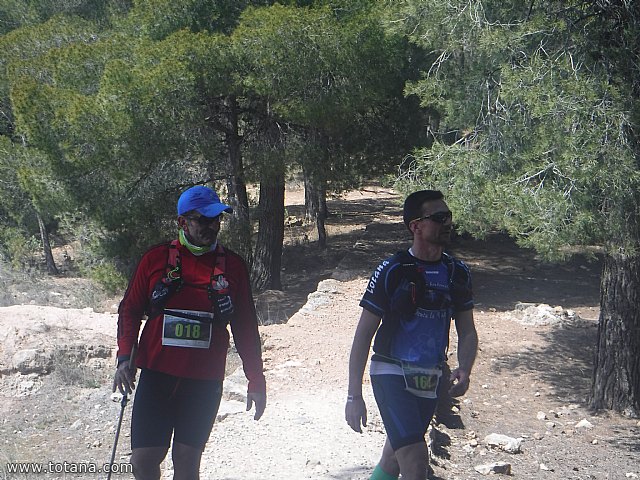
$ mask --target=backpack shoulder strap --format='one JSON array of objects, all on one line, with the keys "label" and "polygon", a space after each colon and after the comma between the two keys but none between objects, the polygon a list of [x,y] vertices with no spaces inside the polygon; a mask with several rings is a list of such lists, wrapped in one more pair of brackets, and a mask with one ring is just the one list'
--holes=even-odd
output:
[{"label": "backpack shoulder strap", "polygon": [[175,281],[181,280],[181,267],[180,256],[178,246],[178,240],[173,240],[169,246],[168,253],[167,263],[166,267],[165,276],[162,283],[169,284]]},{"label": "backpack shoulder strap", "polygon": [[214,275],[223,275],[226,271],[226,252],[224,248],[220,245],[218,245],[215,250],[216,258],[216,262],[214,268]]},{"label": "backpack shoulder strap", "polygon": [[167,246],[167,262],[165,268],[165,274],[155,285],[150,297],[148,311],[150,317],[162,311],[166,303],[170,296],[181,288],[182,284],[181,269],[181,265],[178,246],[178,241],[174,240]]},{"label": "backpack shoulder strap", "polygon": [[215,263],[211,272],[210,281],[208,288],[209,293],[209,297],[213,302],[218,295],[229,295],[229,283],[225,277],[226,269],[226,253],[224,248],[220,245],[217,245],[215,252]]},{"label": "backpack shoulder strap", "polygon": [[443,252],[442,256],[442,260],[445,265],[446,265],[448,273],[449,281],[449,282],[450,287],[453,283],[454,275],[456,268],[456,263],[453,257],[449,254],[445,252]]}]

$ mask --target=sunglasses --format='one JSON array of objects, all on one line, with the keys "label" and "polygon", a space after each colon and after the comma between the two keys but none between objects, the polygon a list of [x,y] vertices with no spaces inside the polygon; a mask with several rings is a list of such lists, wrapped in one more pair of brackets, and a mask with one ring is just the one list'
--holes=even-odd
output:
[{"label": "sunglasses", "polygon": [[186,219],[194,221],[198,223],[199,225],[204,226],[209,225],[213,223],[219,222],[223,219],[223,215],[222,213],[214,217],[207,217],[203,215],[197,216],[185,216]]},{"label": "sunglasses", "polygon": [[445,223],[452,218],[452,214],[451,210],[446,212],[437,212],[433,214],[420,217],[413,220],[414,221],[419,221],[427,219],[431,220],[436,223],[441,224]]}]

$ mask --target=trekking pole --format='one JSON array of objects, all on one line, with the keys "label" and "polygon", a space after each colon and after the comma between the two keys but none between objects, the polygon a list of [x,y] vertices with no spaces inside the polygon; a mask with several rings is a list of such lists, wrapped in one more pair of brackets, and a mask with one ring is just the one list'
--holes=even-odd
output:
[{"label": "trekking pole", "polygon": [[[125,391],[120,403],[121,407],[114,443],[111,454],[109,465],[109,469],[108,473],[107,480],[110,480],[114,462],[118,442],[125,409],[128,402],[128,396]],[[137,344],[134,344],[131,353],[129,363],[129,369],[133,372],[134,378],[135,376],[136,369],[135,364],[135,358],[137,351]]]},{"label": "trekking pole", "polygon": [[111,454],[108,473],[107,480],[110,480],[116,452],[123,418],[124,411],[126,406],[128,402],[128,395],[125,393],[122,398],[121,403],[121,408],[114,443]]}]

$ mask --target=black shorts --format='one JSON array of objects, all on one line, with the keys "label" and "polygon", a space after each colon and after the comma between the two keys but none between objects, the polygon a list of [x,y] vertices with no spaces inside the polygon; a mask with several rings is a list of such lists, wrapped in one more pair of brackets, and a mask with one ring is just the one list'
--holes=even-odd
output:
[{"label": "black shorts", "polygon": [[142,369],[135,393],[131,424],[131,440],[132,448],[154,447],[169,447],[172,434],[175,442],[203,449],[210,435],[220,404],[222,393],[222,380],[197,380],[178,377],[147,369]]}]

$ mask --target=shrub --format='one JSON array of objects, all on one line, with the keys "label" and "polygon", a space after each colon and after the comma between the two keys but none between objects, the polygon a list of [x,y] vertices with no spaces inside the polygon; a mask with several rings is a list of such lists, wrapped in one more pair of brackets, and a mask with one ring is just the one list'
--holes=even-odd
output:
[{"label": "shrub", "polygon": [[98,388],[102,385],[99,373],[90,368],[78,358],[73,351],[66,351],[62,348],[55,351],[52,357],[52,367],[54,376],[62,385],[69,386],[79,386],[85,388]]},{"label": "shrub", "polygon": [[123,292],[127,287],[128,281],[125,275],[117,269],[113,263],[109,261],[105,261],[93,266],[90,271],[90,277],[104,289],[108,294],[113,295]]},{"label": "shrub", "polygon": [[0,230],[0,249],[2,256],[6,257],[14,270],[28,270],[34,267],[39,256],[40,242],[36,237],[26,235],[24,231],[18,228],[12,227],[5,227]]}]

